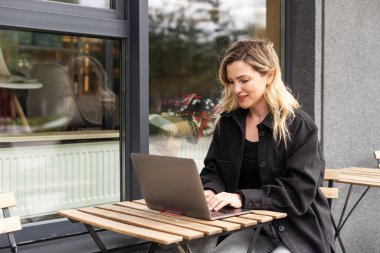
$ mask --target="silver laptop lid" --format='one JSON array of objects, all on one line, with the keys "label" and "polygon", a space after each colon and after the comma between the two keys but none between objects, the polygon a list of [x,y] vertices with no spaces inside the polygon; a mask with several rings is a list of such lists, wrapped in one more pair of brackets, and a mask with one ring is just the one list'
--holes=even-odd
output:
[{"label": "silver laptop lid", "polygon": [[200,178],[194,160],[190,159],[174,157],[150,155],[137,153],[131,153],[132,162],[138,178],[146,203],[149,208],[161,211],[173,212],[192,217],[211,220],[211,217],[208,208]]}]

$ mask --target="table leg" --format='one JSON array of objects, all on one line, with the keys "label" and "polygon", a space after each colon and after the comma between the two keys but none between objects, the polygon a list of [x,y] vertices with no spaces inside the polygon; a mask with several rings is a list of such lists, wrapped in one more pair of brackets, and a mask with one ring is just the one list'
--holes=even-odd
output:
[{"label": "table leg", "polygon": [[85,224],[84,224],[87,229],[94,240],[101,251],[102,252],[107,252],[107,249],[106,248],[99,237],[96,233],[94,229],[91,225]]},{"label": "table leg", "polygon": [[18,99],[16,95],[13,95],[13,101],[17,112],[24,127],[26,132],[29,133],[31,133],[31,130],[29,125],[22,108]]},{"label": "table leg", "polygon": [[339,231],[343,228],[343,227],[347,220],[350,216],[354,210],[360,202],[361,200],[366,194],[370,188],[370,186],[368,186],[354,205],[350,211],[347,215],[339,228],[338,232]]},{"label": "table leg", "polygon": [[349,201],[353,185],[350,185],[349,190],[347,194],[342,212],[340,216],[338,225],[336,225],[333,219],[332,219],[335,231],[335,239],[338,238],[341,248],[343,253],[347,252],[346,251],[343,244],[342,240],[340,236],[340,233],[343,227],[350,216],[354,210],[368,191],[370,187],[369,185],[359,198],[354,205],[350,210],[348,214],[344,217],[345,212]]}]

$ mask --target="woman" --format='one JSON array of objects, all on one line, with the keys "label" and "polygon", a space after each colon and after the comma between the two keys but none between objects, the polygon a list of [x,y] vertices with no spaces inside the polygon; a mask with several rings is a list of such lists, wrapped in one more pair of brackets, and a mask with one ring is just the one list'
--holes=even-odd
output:
[{"label": "woman", "polygon": [[[310,116],[300,109],[298,103],[285,86],[282,80],[278,57],[271,42],[265,39],[241,40],[233,44],[226,50],[219,69],[219,77],[224,88],[219,106],[222,112],[209,149],[201,175],[206,197],[210,210],[218,210],[227,205],[239,208],[263,209],[288,213],[287,218],[273,221],[274,229],[267,228],[257,242],[254,252],[330,253],[334,251],[334,244],[327,200],[318,187],[322,185],[325,163],[318,139],[317,128]],[[246,230],[231,235],[218,245],[215,252],[246,252],[253,230]]]}]

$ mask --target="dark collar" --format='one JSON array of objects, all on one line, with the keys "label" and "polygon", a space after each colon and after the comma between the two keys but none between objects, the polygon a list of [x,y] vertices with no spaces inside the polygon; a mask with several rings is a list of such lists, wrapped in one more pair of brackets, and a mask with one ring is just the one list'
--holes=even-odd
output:
[{"label": "dark collar", "polygon": [[[237,122],[241,123],[245,123],[246,117],[247,114],[249,109],[247,109],[237,108],[236,110],[229,112],[223,112],[221,115],[221,117],[233,117]],[[260,125],[263,125],[271,129],[273,129],[273,116],[270,112],[264,119],[261,123]]]}]

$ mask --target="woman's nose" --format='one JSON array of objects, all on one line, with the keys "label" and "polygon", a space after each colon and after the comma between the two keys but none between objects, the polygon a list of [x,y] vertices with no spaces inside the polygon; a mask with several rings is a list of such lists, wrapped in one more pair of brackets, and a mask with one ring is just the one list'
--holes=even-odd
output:
[{"label": "woman's nose", "polygon": [[237,94],[241,92],[241,88],[239,84],[235,84],[234,87],[233,91],[236,95]]}]

